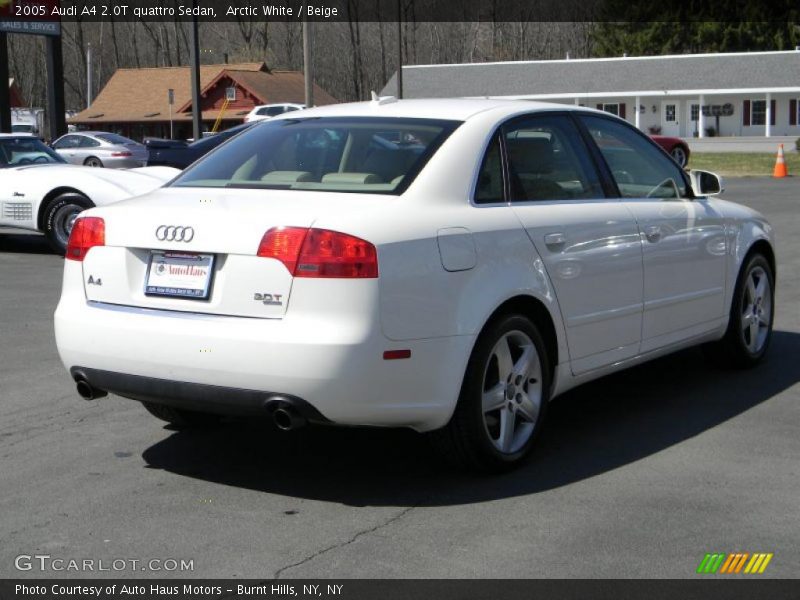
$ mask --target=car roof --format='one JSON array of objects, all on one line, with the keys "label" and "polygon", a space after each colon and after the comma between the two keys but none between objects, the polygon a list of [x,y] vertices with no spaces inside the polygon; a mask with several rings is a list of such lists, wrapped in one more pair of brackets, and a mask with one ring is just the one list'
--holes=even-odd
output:
[{"label": "car roof", "polygon": [[[114,132],[102,131],[90,131],[82,130],[80,131],[69,132],[64,135],[86,135],[90,136],[105,135],[121,135],[112,133]],[[119,137],[124,137],[123,135]]]},{"label": "car roof", "polygon": [[254,106],[253,110],[269,107],[288,106],[306,106],[302,103],[288,102],[281,102],[279,103],[274,103],[258,105]]},{"label": "car roof", "polygon": [[[389,97],[374,101],[328,105],[304,110],[301,118],[360,116],[407,118],[423,118],[465,121],[478,114],[491,110],[496,112],[498,117],[511,116],[527,111],[566,110],[597,112],[593,109],[571,105],[527,100],[516,100],[484,98],[414,99],[400,100]],[[273,118],[275,119],[291,119],[300,117],[288,113]]]}]

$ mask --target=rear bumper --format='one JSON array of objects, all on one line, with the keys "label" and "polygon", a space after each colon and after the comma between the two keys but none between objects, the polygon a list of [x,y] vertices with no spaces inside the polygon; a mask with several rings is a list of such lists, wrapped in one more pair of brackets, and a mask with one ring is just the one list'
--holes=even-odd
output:
[{"label": "rear bumper", "polygon": [[83,379],[95,388],[116,394],[123,397],[145,402],[151,402],[183,409],[226,415],[245,416],[267,416],[280,406],[289,406],[310,422],[319,423],[329,422],[313,406],[304,400],[288,394],[161,379],[99,370],[77,366],[70,369],[70,373],[75,380]]},{"label": "rear bumper", "polygon": [[[457,399],[472,338],[463,336],[394,343],[382,336],[379,325],[366,316],[361,323],[345,319],[322,319],[317,316],[270,319],[228,317],[118,306],[86,301],[82,290],[66,287],[55,314],[56,341],[63,364],[71,371],[82,369],[93,386],[127,397],[194,410],[231,414],[263,414],[265,404],[276,394],[304,400],[320,415],[308,420],[350,425],[402,426],[424,431],[443,426],[449,419]],[[383,351],[408,348],[413,352],[410,360],[383,360]]]},{"label": "rear bumper", "polygon": [[120,169],[128,169],[144,167],[147,163],[146,159],[127,157],[120,157],[118,158],[112,157],[102,158],[103,166],[107,168]]}]

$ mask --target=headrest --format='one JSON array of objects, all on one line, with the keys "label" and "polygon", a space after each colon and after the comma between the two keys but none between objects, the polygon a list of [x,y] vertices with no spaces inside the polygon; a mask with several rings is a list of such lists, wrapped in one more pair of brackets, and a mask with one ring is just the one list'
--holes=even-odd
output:
[{"label": "headrest", "polygon": [[383,183],[382,178],[372,173],[366,173],[344,172],[340,173],[328,173],[323,176],[321,182],[326,183],[362,184],[372,184]]},{"label": "headrest", "polygon": [[553,164],[553,148],[550,139],[543,137],[519,137],[506,140],[511,165],[518,174],[542,174],[552,172]]},{"label": "headrest", "polygon": [[292,184],[298,182],[309,182],[313,180],[313,177],[311,173],[306,171],[271,171],[263,176],[260,181],[275,184]]}]

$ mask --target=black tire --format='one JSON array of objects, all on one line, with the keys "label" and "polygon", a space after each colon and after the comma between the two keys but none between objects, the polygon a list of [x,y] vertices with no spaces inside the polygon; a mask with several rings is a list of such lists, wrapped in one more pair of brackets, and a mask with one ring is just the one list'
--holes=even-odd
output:
[{"label": "black tire", "polygon": [[[733,295],[728,328],[724,337],[720,341],[706,346],[706,351],[718,365],[742,369],[754,367],[764,359],[771,340],[774,317],[774,276],[769,261],[761,254],[755,253],[746,259],[738,277]],[[753,337],[752,329],[746,331],[744,325],[745,319],[751,312],[750,292],[748,292],[748,282],[752,279],[760,279],[759,275],[764,277],[768,292],[768,298],[762,300],[754,313],[755,320],[759,322],[757,336]],[[756,343],[751,343],[754,338]]]},{"label": "black tire", "polygon": [[141,402],[148,412],[159,419],[167,422],[178,429],[199,429],[210,428],[220,423],[221,419],[218,415],[185,410],[159,404],[148,402]]},{"label": "black tire", "polygon": [[75,216],[84,210],[95,206],[87,197],[77,193],[66,193],[50,200],[44,208],[43,217],[43,230],[48,242],[55,252],[64,255],[68,238]]},{"label": "black tire", "polygon": [[83,162],[84,166],[103,168],[104,166],[102,162],[99,158],[95,157],[89,157]]},{"label": "black tire", "polygon": [[[543,340],[537,328],[528,318],[518,315],[506,315],[498,318],[487,325],[479,336],[468,363],[456,409],[449,423],[444,428],[428,433],[431,442],[447,461],[460,468],[487,473],[505,472],[519,465],[529,454],[538,437],[546,415],[550,388],[549,361]],[[484,414],[483,399],[485,387],[504,386],[499,376],[500,368],[495,350],[502,340],[518,335],[531,341],[536,352],[538,364],[534,377],[521,383],[522,389],[505,384],[504,407],[499,412],[509,409],[514,427],[518,424],[523,425],[529,436],[521,446],[502,451],[496,445],[502,442],[502,418],[498,419],[498,437],[494,438],[491,432],[489,410]],[[523,419],[522,407],[517,392],[528,393],[531,389],[529,385],[538,385],[539,404],[534,421]],[[516,368],[519,356],[515,357],[512,347],[512,362]],[[493,370],[497,370],[497,379],[491,378]]]}]

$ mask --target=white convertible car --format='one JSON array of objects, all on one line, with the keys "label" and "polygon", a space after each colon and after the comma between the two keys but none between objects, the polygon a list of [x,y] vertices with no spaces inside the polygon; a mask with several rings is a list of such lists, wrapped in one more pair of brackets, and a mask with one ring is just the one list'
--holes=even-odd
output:
[{"label": "white convertible car", "polygon": [[539,434],[549,400],[575,385],[688,346],[704,343],[737,367],[758,364],[770,344],[776,266],[771,226],[754,210],[711,197],[721,191],[721,179],[707,172],[686,173],[649,138],[616,116],[577,107],[520,101],[380,99],[369,103],[330,106],[278,117],[240,135],[188,169],[167,186],[148,195],[85,212],[76,222],[67,249],[62,297],[54,317],[60,357],[87,400],[112,393],[143,402],[151,413],[180,427],[207,423],[220,414],[269,415],[285,430],[309,422],[413,428],[428,433],[448,456],[475,469],[502,470],[522,460]]},{"label": "white convertible car", "polygon": [[178,174],[179,170],[166,167],[144,168],[126,171],[108,171],[67,165],[65,160],[35,137],[0,133],[0,227],[10,227],[42,231],[54,250],[63,254],[75,218],[81,211],[94,206],[101,206],[153,190]]}]

